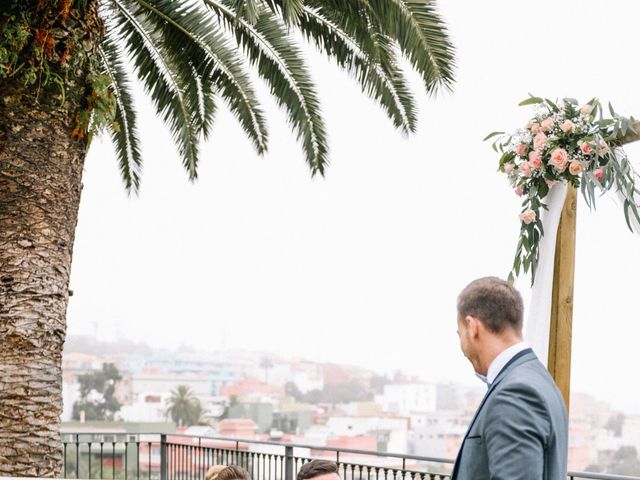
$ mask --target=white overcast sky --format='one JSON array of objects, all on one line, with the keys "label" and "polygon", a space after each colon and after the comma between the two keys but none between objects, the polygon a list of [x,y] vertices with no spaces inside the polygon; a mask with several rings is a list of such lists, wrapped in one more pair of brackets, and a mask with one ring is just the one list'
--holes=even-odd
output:
[{"label": "white overcast sky", "polygon": [[[256,349],[319,360],[350,363],[390,371],[399,368],[426,378],[475,384],[471,368],[460,352],[455,331],[455,298],[467,281],[486,275],[507,276],[517,238],[519,202],[496,169],[496,155],[482,139],[489,131],[520,128],[532,111],[516,105],[528,92],[553,98],[571,96],[585,101],[594,96],[609,101],[623,114],[640,116],[640,68],[636,57],[640,3],[625,1],[464,1],[440,0],[439,5],[457,49],[458,73],[454,91],[428,100],[413,75],[420,112],[419,132],[403,139],[379,108],[359,91],[357,83],[309,48],[309,62],[318,85],[330,138],[332,163],[325,178],[312,179],[283,114],[259,86],[270,123],[270,152],[259,158],[233,118],[221,107],[213,137],[203,146],[199,182],[190,185],[166,131],[142,98],[141,126],[146,163],[140,197],[126,198],[110,143],[94,141],[87,161],[74,256],[68,317],[69,334],[95,334],[108,339],[121,336],[164,347],[186,345],[212,350],[222,347]],[[637,306],[640,239],[627,230],[621,210],[606,197],[592,213],[581,199],[579,207],[573,355],[573,389],[593,394],[629,411],[640,411],[640,387],[637,376],[640,317]],[[631,157],[640,160],[640,145],[626,148]],[[528,298],[527,279],[518,283]]]}]

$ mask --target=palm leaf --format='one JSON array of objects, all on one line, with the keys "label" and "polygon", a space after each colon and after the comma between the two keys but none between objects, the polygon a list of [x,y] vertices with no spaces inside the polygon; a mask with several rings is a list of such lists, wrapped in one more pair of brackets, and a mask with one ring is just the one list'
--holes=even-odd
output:
[{"label": "palm leaf", "polygon": [[259,12],[259,0],[233,0],[233,9],[238,17],[243,18],[250,24],[255,24],[258,18]]},{"label": "palm leaf", "polygon": [[304,6],[304,0],[263,0],[273,13],[282,17],[288,25],[296,24],[298,16],[301,13]]},{"label": "palm leaf", "polygon": [[314,86],[303,60],[300,52],[294,45],[285,28],[270,11],[262,8],[254,26],[244,19],[236,17],[232,9],[232,1],[216,0],[205,0],[206,4],[219,16],[227,30],[234,35],[250,60],[256,65],[259,75],[267,82],[274,97],[280,106],[286,109],[290,123],[295,127],[298,139],[302,141],[307,162],[312,170],[312,174],[319,173],[323,174],[328,161],[327,157],[328,149],[325,128]]},{"label": "palm leaf", "polygon": [[[111,129],[123,179],[128,190],[138,191],[141,165],[139,142],[136,131],[136,120],[124,58],[125,51],[136,75],[150,96],[158,114],[168,127],[190,179],[197,177],[199,140],[212,132],[218,96],[224,100],[259,153],[266,151],[267,135],[265,121],[247,71],[247,62],[254,66],[287,116],[301,144],[312,173],[324,173],[328,162],[328,149],[325,128],[315,87],[301,53],[290,36],[290,29],[297,30],[356,79],[365,93],[380,105],[396,127],[404,133],[415,131],[417,121],[415,103],[399,61],[403,55],[421,76],[429,94],[453,83],[454,51],[432,0],[105,0],[100,11],[107,27],[107,36],[100,52],[104,72],[112,78],[112,89],[117,101],[115,128]],[[228,41],[231,34],[238,46]]]},{"label": "palm leaf", "polygon": [[367,0],[373,14],[371,18],[375,21],[382,32],[397,41],[403,54],[409,59],[412,65],[422,76],[427,92],[431,93],[441,86],[450,89],[453,81],[454,57],[454,50],[448,39],[446,27],[437,13],[434,0]]},{"label": "palm leaf", "polygon": [[178,6],[174,0],[154,0],[153,3],[143,0],[137,0],[139,5],[144,9],[159,35],[161,34],[176,63],[182,58],[186,58],[194,65],[202,76],[203,82],[211,82],[215,87],[215,92],[223,98],[245,132],[253,142],[257,152],[261,154],[266,151],[267,137],[266,124],[257,99],[239,53],[233,49],[222,33],[218,31],[215,24],[205,10],[199,8],[199,2],[181,2]]},{"label": "palm leaf", "polygon": [[367,41],[362,44],[336,22],[330,19],[317,9],[306,6],[299,20],[299,27],[302,33],[341,67],[349,71],[360,84],[364,92],[379,103],[397,128],[401,129],[404,133],[414,132],[417,124],[415,105],[404,75],[397,65],[394,54],[393,45],[388,38],[381,35],[372,36],[371,32],[367,32]]},{"label": "palm leaf", "polygon": [[128,75],[124,66],[123,55],[118,45],[111,37],[107,36],[102,43],[98,50],[103,68],[103,72],[112,78],[111,88],[116,100],[116,108],[115,125],[110,126],[109,131],[113,141],[120,168],[120,172],[127,191],[137,193],[140,185],[140,177],[142,166],[140,146],[137,130],[137,120]]},{"label": "palm leaf", "polygon": [[134,70],[154,103],[158,114],[169,128],[173,139],[178,148],[178,152],[191,179],[195,179],[197,175],[198,149],[199,140],[197,120],[193,113],[199,103],[197,98],[189,98],[186,92],[193,92],[187,85],[191,80],[176,70],[169,60],[166,46],[153,30],[151,26],[134,3],[129,0],[110,0],[110,4],[113,8],[107,24],[108,31],[123,42],[132,59]]}]

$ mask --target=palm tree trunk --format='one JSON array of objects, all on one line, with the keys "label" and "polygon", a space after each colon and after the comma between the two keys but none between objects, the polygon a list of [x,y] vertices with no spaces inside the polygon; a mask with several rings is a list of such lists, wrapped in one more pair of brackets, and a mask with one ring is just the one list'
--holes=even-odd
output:
[{"label": "palm tree trunk", "polygon": [[0,476],[60,476],[62,463],[62,450],[59,432],[62,398],[61,358],[66,329],[66,312],[69,295],[69,280],[75,229],[82,185],[82,173],[87,143],[70,138],[84,89],[77,81],[62,103],[62,96],[54,89],[40,91],[38,96],[35,87],[25,87],[23,81],[5,78],[0,80],[0,399]]}]

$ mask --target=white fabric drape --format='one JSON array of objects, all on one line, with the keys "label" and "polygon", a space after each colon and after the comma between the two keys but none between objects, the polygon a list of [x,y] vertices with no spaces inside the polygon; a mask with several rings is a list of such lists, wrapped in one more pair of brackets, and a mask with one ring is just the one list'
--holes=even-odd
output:
[{"label": "white fabric drape", "polygon": [[544,201],[548,207],[547,211],[542,211],[541,216],[544,234],[539,245],[539,260],[536,271],[535,281],[531,293],[530,304],[525,324],[525,340],[532,348],[542,363],[547,366],[552,296],[555,252],[556,241],[559,223],[567,192],[567,183],[556,183],[551,189]]},{"label": "white fabric drape", "polygon": [[[547,366],[551,311],[556,241],[559,223],[567,192],[567,183],[556,183],[551,189],[545,200],[549,211],[543,211],[541,217],[543,224],[544,234],[539,247],[539,261],[536,272],[536,279],[531,292],[530,303],[527,317],[525,321],[525,339],[531,346],[542,363]],[[622,207],[625,200],[625,195],[617,190],[609,196]],[[631,211],[629,217],[634,233],[640,234],[640,224]]]}]

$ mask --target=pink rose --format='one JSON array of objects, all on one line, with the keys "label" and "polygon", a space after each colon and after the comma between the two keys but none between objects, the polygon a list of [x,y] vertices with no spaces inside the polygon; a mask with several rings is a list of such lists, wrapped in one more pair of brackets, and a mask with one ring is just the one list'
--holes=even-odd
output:
[{"label": "pink rose", "polygon": [[548,187],[551,188],[554,186],[555,182],[555,181],[549,179],[545,179],[545,182]]},{"label": "pink rose", "polygon": [[518,186],[516,186],[516,188],[514,190],[517,196],[521,197],[523,194],[523,190]]},{"label": "pink rose", "polygon": [[550,162],[555,168],[558,172],[562,172],[566,169],[568,162],[568,155],[565,149],[560,148],[556,148],[551,154],[551,158]]},{"label": "pink rose", "polygon": [[526,155],[527,147],[527,145],[523,143],[521,143],[517,145],[515,151],[517,155],[522,157]]},{"label": "pink rose", "polygon": [[541,127],[539,123],[533,122],[530,128],[533,133],[536,134],[540,133],[541,131]]},{"label": "pink rose", "polygon": [[560,128],[561,128],[562,131],[566,133],[571,132],[575,130],[575,125],[572,121],[567,119],[567,120],[564,121]]},{"label": "pink rose", "polygon": [[515,167],[514,168],[514,164],[510,163],[508,163],[503,166],[503,167],[505,174],[510,175],[513,171]]},{"label": "pink rose", "polygon": [[574,160],[570,163],[569,168],[569,172],[573,175],[578,175],[582,170],[583,169],[581,164],[580,163],[580,162]]},{"label": "pink rose", "polygon": [[533,141],[534,145],[534,148],[537,150],[543,147],[549,138],[542,132],[540,132],[535,136]]},{"label": "pink rose", "polygon": [[529,224],[535,221],[536,219],[536,214],[533,210],[529,209],[519,215],[520,220],[525,224]]},{"label": "pink rose", "polygon": [[529,177],[531,176],[532,172],[531,166],[529,162],[523,162],[520,166],[520,170],[524,176]]},{"label": "pink rose", "polygon": [[580,146],[580,148],[583,154],[587,155],[592,153],[593,150],[591,146],[588,142],[585,142],[583,141]]},{"label": "pink rose", "polygon": [[541,126],[542,130],[547,132],[553,129],[554,124],[554,120],[550,117],[547,118],[541,122]]},{"label": "pink rose", "polygon": [[542,168],[542,160],[540,154],[536,151],[532,151],[531,153],[530,151],[528,158],[529,158],[529,162],[533,168],[538,169]]},{"label": "pink rose", "polygon": [[585,104],[585,105],[581,107],[580,112],[581,113],[586,116],[591,114],[594,108],[593,106],[589,104]]},{"label": "pink rose", "polygon": [[599,181],[601,181],[603,174],[603,170],[600,168],[599,168],[595,170],[594,173],[595,178]]}]

